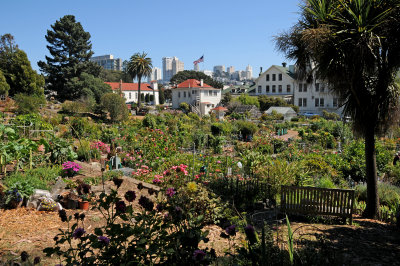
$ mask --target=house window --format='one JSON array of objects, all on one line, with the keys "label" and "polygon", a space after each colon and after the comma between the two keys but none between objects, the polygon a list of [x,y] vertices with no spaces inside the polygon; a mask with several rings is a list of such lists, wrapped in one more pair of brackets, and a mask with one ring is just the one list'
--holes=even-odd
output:
[{"label": "house window", "polygon": [[278,85],[278,92],[281,93],[282,93],[282,85]]},{"label": "house window", "polygon": [[321,84],[317,83],[315,85],[315,91],[318,92],[319,92],[320,85]]},{"label": "house window", "polygon": [[198,91],[194,90],[192,92],[193,95],[197,94],[197,92]]},{"label": "house window", "polygon": [[216,105],[212,104],[212,108],[214,108],[214,106]]},{"label": "house window", "polygon": [[315,107],[324,107],[324,98],[315,98]]},{"label": "house window", "polygon": [[216,89],[214,92],[214,96],[217,96],[218,95],[218,91]]},{"label": "house window", "polygon": [[282,74],[279,74],[278,77],[279,81],[282,81]]},{"label": "house window", "polygon": [[272,81],[276,81],[276,74],[272,74]]},{"label": "house window", "polygon": [[339,98],[333,98],[333,107],[338,107],[338,101],[339,103],[338,99]]},{"label": "house window", "polygon": [[307,98],[298,98],[298,106],[301,107],[307,107]]},{"label": "house window", "polygon": [[188,93],[188,97],[191,97],[191,93],[189,91]]},{"label": "house window", "polygon": [[320,88],[320,92],[324,92],[325,88],[325,85],[323,84],[321,84]]},{"label": "house window", "polygon": [[287,85],[287,92],[290,93],[291,89],[291,85]]},{"label": "house window", "polygon": [[212,92],[213,91],[209,90],[209,96],[212,96]]},{"label": "house window", "polygon": [[305,82],[303,85],[303,92],[307,92],[307,85]]},{"label": "house window", "polygon": [[270,77],[268,73],[266,76],[266,81],[269,81],[270,79]]},{"label": "house window", "polygon": [[182,97],[181,96],[181,93],[179,91],[178,93],[178,98]]},{"label": "house window", "polygon": [[300,92],[304,91],[301,89],[303,88],[302,85],[304,84],[300,83],[299,84],[299,92]]},{"label": "house window", "polygon": [[186,98],[186,91],[184,91],[183,97]]},{"label": "house window", "polygon": [[276,85],[272,85],[272,93],[276,93]]},{"label": "house window", "polygon": [[266,92],[269,93],[270,91],[270,86],[268,84],[266,87]]},{"label": "house window", "polygon": [[262,91],[262,86],[258,86],[258,93],[261,93]]}]

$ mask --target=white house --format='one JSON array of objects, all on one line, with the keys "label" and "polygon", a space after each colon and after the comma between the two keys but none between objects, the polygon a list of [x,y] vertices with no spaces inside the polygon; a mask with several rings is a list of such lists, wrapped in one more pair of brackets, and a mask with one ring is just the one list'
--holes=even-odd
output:
[{"label": "white house", "polygon": [[172,108],[179,108],[180,104],[183,102],[187,103],[193,107],[191,108],[198,110],[199,114],[202,115],[209,114],[210,111],[220,103],[221,99],[221,90],[204,83],[202,79],[199,81],[195,79],[189,79],[179,84],[174,88],[172,90]]},{"label": "white house", "polygon": [[296,81],[294,77],[294,66],[285,67],[287,66],[284,62],[282,66],[273,65],[260,75],[255,81],[255,85],[253,85],[253,89],[249,92],[249,95],[254,96],[264,95],[271,96],[280,97],[289,101],[292,100]]},{"label": "white house", "polygon": [[[110,85],[114,93],[118,93],[120,90],[125,100],[126,98],[126,103],[137,103],[139,95],[138,94],[138,83],[122,83],[122,81],[120,82],[104,82],[109,85]],[[141,94],[143,94],[145,98],[147,94],[152,95],[154,96],[155,104],[158,105],[159,103],[159,95],[158,86],[157,82],[153,81],[149,84],[150,83],[141,83]],[[144,100],[140,102],[144,103]]]},{"label": "white house", "polygon": [[328,112],[332,112],[341,115],[344,108],[339,108],[340,103],[338,97],[329,90],[328,84],[320,80],[317,79],[310,83],[308,83],[305,81],[297,81],[295,86],[294,101],[295,105],[299,106],[299,111],[301,114],[308,113],[322,115],[324,110]]}]

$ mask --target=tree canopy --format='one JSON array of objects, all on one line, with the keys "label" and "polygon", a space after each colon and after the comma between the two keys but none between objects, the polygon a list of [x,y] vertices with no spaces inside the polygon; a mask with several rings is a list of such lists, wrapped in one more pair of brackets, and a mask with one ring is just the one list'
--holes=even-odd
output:
[{"label": "tree canopy", "polygon": [[[128,71],[128,72],[132,77],[134,79],[138,78],[138,92],[140,96],[141,94],[141,82],[143,77],[146,77],[150,76],[152,69],[152,62],[151,58],[147,57],[147,53],[143,52],[141,53],[136,53],[132,56],[131,57],[127,67]],[[137,107],[140,108],[141,102],[141,97],[138,97]]]},{"label": "tree canopy", "polygon": [[109,85],[104,83],[101,79],[95,77],[87,73],[82,73],[79,77],[75,77],[71,79],[71,80],[67,82],[66,87],[69,90],[73,93],[72,97],[76,99],[81,98],[90,98],[95,99],[96,103],[100,103],[101,98],[103,94],[112,92],[112,91]]},{"label": "tree canopy", "polygon": [[67,15],[55,22],[47,32],[46,39],[48,43],[47,47],[51,56],[46,56],[46,62],[42,61],[38,62],[41,71],[46,74],[47,88],[48,90],[57,92],[57,97],[61,100],[74,100],[82,96],[74,92],[74,87],[68,86],[68,82],[75,78],[79,77],[83,73],[87,73],[97,77],[100,73],[101,67],[94,63],[89,61],[93,53],[91,49],[92,47],[90,40],[90,33],[85,31],[80,22],[76,22],[74,15]]},{"label": "tree canopy", "polygon": [[110,117],[113,122],[118,122],[126,120],[128,116],[128,110],[125,103],[125,99],[119,95],[115,93],[107,93],[103,95],[101,99],[101,103],[104,109],[109,113]]},{"label": "tree canopy", "polygon": [[215,88],[222,89],[224,85],[220,82],[214,80],[209,76],[205,74],[202,72],[190,70],[183,70],[185,71],[181,71],[176,74],[171,78],[170,83],[174,84],[178,84],[188,79],[194,79],[199,80],[203,79],[204,83],[205,83]]},{"label": "tree canopy", "polygon": [[385,132],[393,122],[398,112],[400,90],[394,81],[400,65],[400,30],[398,26],[400,22],[400,4],[398,0],[307,0],[301,8],[301,16],[299,22],[288,32],[282,34],[276,38],[278,49],[284,52],[289,59],[295,60],[299,78],[318,78],[328,82],[332,91],[338,95],[344,107],[344,114],[352,117],[354,130],[365,138],[366,170],[368,188],[367,193],[367,205],[364,215],[373,218],[378,215],[379,202],[377,190],[377,179],[375,147],[375,136]]},{"label": "tree canopy", "polygon": [[19,93],[22,93],[30,95],[36,95],[40,96],[43,95],[44,78],[32,69],[31,65],[26,53],[18,48],[14,41],[14,37],[10,34],[5,34],[0,37],[0,71],[3,73],[0,76],[0,80],[2,80],[1,76],[3,76],[7,85],[5,85],[3,80],[0,90],[7,90],[9,95],[13,96]]}]

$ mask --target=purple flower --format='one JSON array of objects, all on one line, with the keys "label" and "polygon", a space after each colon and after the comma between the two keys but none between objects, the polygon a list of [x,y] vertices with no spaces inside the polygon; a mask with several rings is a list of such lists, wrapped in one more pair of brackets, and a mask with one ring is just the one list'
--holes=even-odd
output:
[{"label": "purple flower", "polygon": [[235,236],[236,234],[236,226],[234,225],[230,225],[232,226],[227,227],[225,230],[226,233],[230,236]]},{"label": "purple flower", "polygon": [[244,229],[246,235],[250,243],[251,244],[255,244],[257,242],[257,238],[256,236],[254,227],[252,225],[248,224]]},{"label": "purple flower", "polygon": [[123,179],[118,178],[114,177],[113,180],[114,183],[117,187],[117,189],[120,187],[123,181]]},{"label": "purple flower", "polygon": [[98,239],[99,242],[105,245],[108,245],[110,241],[110,239],[108,237],[104,236],[99,236]]},{"label": "purple flower", "polygon": [[193,254],[193,259],[196,261],[201,261],[205,258],[206,254],[204,251],[200,250],[195,250]]},{"label": "purple flower", "polygon": [[169,188],[168,188],[166,192],[166,195],[170,197],[172,197],[175,193],[176,195],[176,192],[173,187]]},{"label": "purple flower", "polygon": [[133,202],[136,198],[136,193],[133,191],[127,191],[125,194],[125,199],[129,202]]},{"label": "purple flower", "polygon": [[72,235],[74,239],[77,239],[82,237],[86,232],[84,229],[79,227],[80,228],[76,228]]},{"label": "purple flower", "polygon": [[33,263],[35,265],[40,263],[41,259],[40,257],[35,257]]},{"label": "purple flower", "polygon": [[28,259],[29,256],[27,252],[25,251],[23,251],[20,256],[21,257],[21,261],[24,262]]},{"label": "purple flower", "polygon": [[154,206],[154,203],[148,198],[144,196],[141,196],[138,202],[144,209],[148,211],[152,211]]},{"label": "purple flower", "polygon": [[126,205],[124,201],[118,201],[116,204],[116,209],[117,213],[125,213],[126,211]]}]

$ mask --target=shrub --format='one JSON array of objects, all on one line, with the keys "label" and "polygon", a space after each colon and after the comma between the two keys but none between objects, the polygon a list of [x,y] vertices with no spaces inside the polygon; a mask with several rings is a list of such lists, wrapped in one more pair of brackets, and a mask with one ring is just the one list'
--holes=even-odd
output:
[{"label": "shrub", "polygon": [[183,112],[188,113],[190,110],[189,104],[185,103],[187,102],[183,102],[181,103],[180,103],[179,107]]},{"label": "shrub", "polygon": [[17,109],[17,113],[19,114],[23,114],[38,113],[39,109],[40,106],[46,103],[46,101],[44,97],[40,96],[21,94],[17,94],[14,99],[18,107]]},{"label": "shrub", "polygon": [[106,93],[108,94],[104,94],[101,98],[101,103],[104,109],[109,113],[111,121],[116,122],[125,121],[128,117],[128,110],[125,103],[125,99],[118,95],[119,94],[111,93]]},{"label": "shrub", "polygon": [[[395,210],[398,206],[400,203],[400,188],[389,184],[387,183],[378,183],[378,192],[380,204],[383,205],[388,206],[391,210]],[[358,201],[366,201],[367,199],[367,189],[366,185],[357,185],[355,188],[355,196]]]}]

